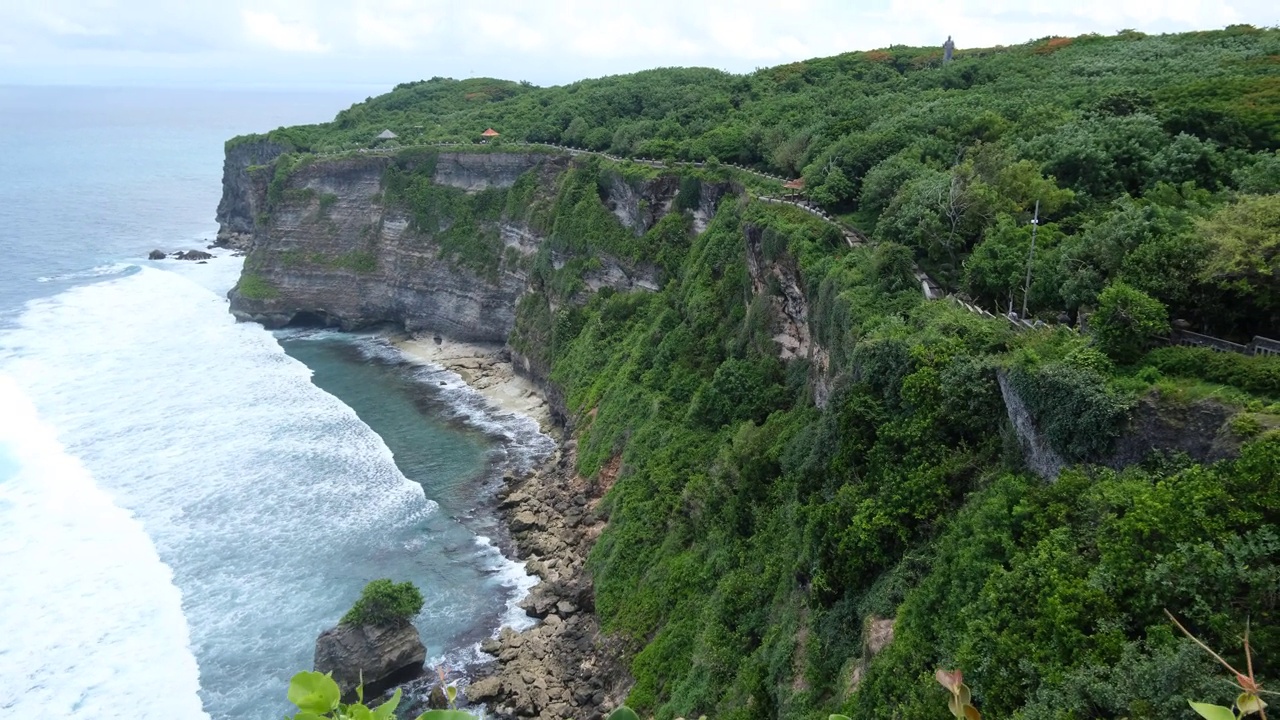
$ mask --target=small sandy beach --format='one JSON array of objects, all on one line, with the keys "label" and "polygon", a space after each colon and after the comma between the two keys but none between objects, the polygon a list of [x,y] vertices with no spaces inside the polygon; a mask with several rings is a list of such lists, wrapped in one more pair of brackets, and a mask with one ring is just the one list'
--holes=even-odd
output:
[{"label": "small sandy beach", "polygon": [[463,343],[445,339],[438,344],[430,337],[417,338],[402,337],[393,339],[393,344],[410,359],[443,367],[458,374],[467,384],[476,390],[500,411],[524,415],[536,421],[544,433],[552,431],[549,409],[537,386],[526,378],[516,375],[510,362],[501,360],[502,346]]}]

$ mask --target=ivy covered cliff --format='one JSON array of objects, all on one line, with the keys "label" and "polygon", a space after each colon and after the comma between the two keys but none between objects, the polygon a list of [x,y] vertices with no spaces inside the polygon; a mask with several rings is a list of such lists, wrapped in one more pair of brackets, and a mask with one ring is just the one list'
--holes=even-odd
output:
[{"label": "ivy covered cliff", "polygon": [[[1259,676],[1275,675],[1280,583],[1280,360],[1161,344],[1178,325],[1243,340],[1277,335],[1280,229],[1280,31],[1240,27],[1190,35],[1048,38],[1022,47],[963,52],[944,67],[936,50],[901,48],[815,60],[737,77],[706,70],[662,70],[545,89],[487,80],[413,82],[341,113],[335,122],[228,142],[224,234],[251,247],[232,310],[272,326],[301,322],[356,328],[391,322],[414,331],[507,342],[520,368],[544,384],[577,443],[577,474],[606,492],[606,526],[590,557],[602,625],[628,644],[634,681],[628,704],[659,717],[946,717],[945,697],[932,680],[936,667],[962,667],[978,706],[991,717],[1177,717],[1189,714],[1184,698],[1224,701],[1229,693],[1200,652],[1169,630],[1166,608],[1222,649],[1251,621]],[[1023,329],[950,300],[925,300],[916,273],[923,268],[948,291],[1000,312],[1021,304],[1035,205],[1040,204],[1028,308],[1050,325]],[[804,178],[810,198],[860,232],[760,198],[782,194],[781,184],[726,164]],[[492,125],[506,143],[433,147],[430,142],[465,141]],[[516,142],[559,142],[614,153],[615,159]],[[399,133],[398,146],[367,147],[385,126]],[[625,159],[657,156],[664,168]]]}]

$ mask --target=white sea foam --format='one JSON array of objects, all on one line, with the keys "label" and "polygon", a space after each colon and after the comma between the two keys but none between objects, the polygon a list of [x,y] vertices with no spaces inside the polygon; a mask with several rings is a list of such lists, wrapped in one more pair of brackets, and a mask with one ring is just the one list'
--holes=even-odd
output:
[{"label": "white sea foam", "polygon": [[369,335],[358,346],[367,357],[377,357],[390,362],[399,362],[415,364],[415,379],[433,387],[452,418],[483,432],[496,441],[507,454],[511,469],[521,473],[529,471],[554,451],[556,442],[541,431],[537,421],[526,415],[499,410],[482,394],[466,383],[457,372],[432,363],[422,363],[398,349],[383,337]]},{"label": "white sea foam", "polygon": [[515,630],[520,631],[533,627],[537,621],[530,616],[519,606],[532,588],[538,584],[540,578],[528,572],[525,563],[512,561],[504,556],[491,542],[489,538],[477,535],[476,541],[490,561],[489,571],[497,574],[502,585],[509,589],[510,594],[506,606],[506,610],[501,621],[501,627],[510,627]]},{"label": "white sea foam", "polygon": [[[308,368],[285,355],[276,340],[258,325],[234,323],[222,294],[237,275],[239,260],[221,258],[206,265],[173,265],[167,270],[148,268],[29,303],[16,329],[0,334],[0,373],[9,374],[113,503],[134,513],[154,543],[148,572],[161,573],[155,554],[172,568],[199,667],[204,707],[215,717],[280,717],[288,676],[309,665],[315,635],[341,615],[366,580],[386,576],[425,581],[420,555],[408,551],[435,505],[396,469],[388,447],[346,405],[312,385]],[[101,655],[84,654],[76,667],[86,680],[81,686],[43,674],[34,691],[46,694],[37,708],[112,708],[131,694],[168,695],[193,703],[190,673],[168,684],[160,680],[190,667],[190,654],[172,655],[187,645],[180,618],[151,610],[152,602],[176,603],[176,589],[153,589],[138,566],[145,537],[112,527],[109,541],[95,540],[95,527],[69,511],[86,512],[92,493],[72,504],[42,504],[30,491],[15,495],[1,512],[22,517],[3,526],[33,529],[9,534],[4,559],[48,569],[48,582],[86,580],[68,597],[45,593],[43,606],[51,614],[114,618],[116,633],[148,645],[148,652],[127,652],[104,636],[83,637],[76,624],[38,624],[39,618],[2,603],[4,620],[33,630],[0,635],[0,662],[41,668],[47,644],[73,655],[80,644],[104,645]],[[122,585],[148,599],[127,613],[110,593]],[[46,527],[69,534],[64,545],[32,542]],[[96,562],[72,552],[78,548],[108,556]],[[102,516],[113,519],[110,500],[101,496]],[[5,583],[1,592],[24,593],[21,583]],[[23,693],[2,688],[0,703]],[[100,613],[78,607],[102,600]],[[169,712],[164,717],[194,717],[192,712]],[[78,592],[90,600],[65,605]],[[0,671],[0,684],[16,675]],[[93,487],[87,473],[77,482]]]},{"label": "white sea foam", "polygon": [[197,664],[188,646],[188,629],[181,607],[181,595],[141,525],[100,490],[81,463],[67,454],[13,379],[0,374],[0,447],[15,466],[0,482],[0,576],[0,717],[110,718],[127,717],[166,719],[207,717],[201,708]]},{"label": "white sea foam", "polygon": [[137,269],[137,264],[118,262],[98,266],[86,270],[49,276],[42,276],[37,278],[37,282],[44,283],[64,281],[81,280],[120,274]]}]

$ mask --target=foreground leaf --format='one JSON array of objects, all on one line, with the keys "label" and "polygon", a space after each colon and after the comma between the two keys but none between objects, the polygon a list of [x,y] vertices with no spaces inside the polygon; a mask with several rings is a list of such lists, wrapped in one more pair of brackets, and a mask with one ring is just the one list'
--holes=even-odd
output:
[{"label": "foreground leaf", "polygon": [[476,720],[476,716],[461,710],[430,710],[420,715],[416,720]]},{"label": "foreground leaf", "polygon": [[1235,716],[1230,708],[1204,703],[1197,703],[1193,701],[1188,701],[1192,709],[1207,720],[1236,720]]},{"label": "foreground leaf", "polygon": [[326,674],[312,671],[302,671],[292,677],[288,691],[288,699],[302,711],[324,715],[338,707],[341,694],[337,683]]},{"label": "foreground leaf", "polygon": [[619,707],[607,716],[607,720],[639,720],[637,714],[627,706],[624,705]]},{"label": "foreground leaf", "polygon": [[374,710],[372,715],[375,720],[391,720],[392,714],[400,702],[402,693],[400,688],[397,687],[392,697],[387,701]]}]

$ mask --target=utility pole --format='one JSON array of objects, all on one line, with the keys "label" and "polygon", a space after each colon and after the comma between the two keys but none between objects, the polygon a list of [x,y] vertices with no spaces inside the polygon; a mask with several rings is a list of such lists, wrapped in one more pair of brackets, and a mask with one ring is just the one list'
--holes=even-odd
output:
[{"label": "utility pole", "polygon": [[1032,221],[1032,227],[1033,227],[1031,244],[1028,257],[1021,314],[1019,318],[1025,320],[1027,313],[1027,301],[1031,279],[1032,265],[1036,241],[1036,237],[1038,226],[1038,216],[1039,200],[1036,200],[1035,211]]}]

